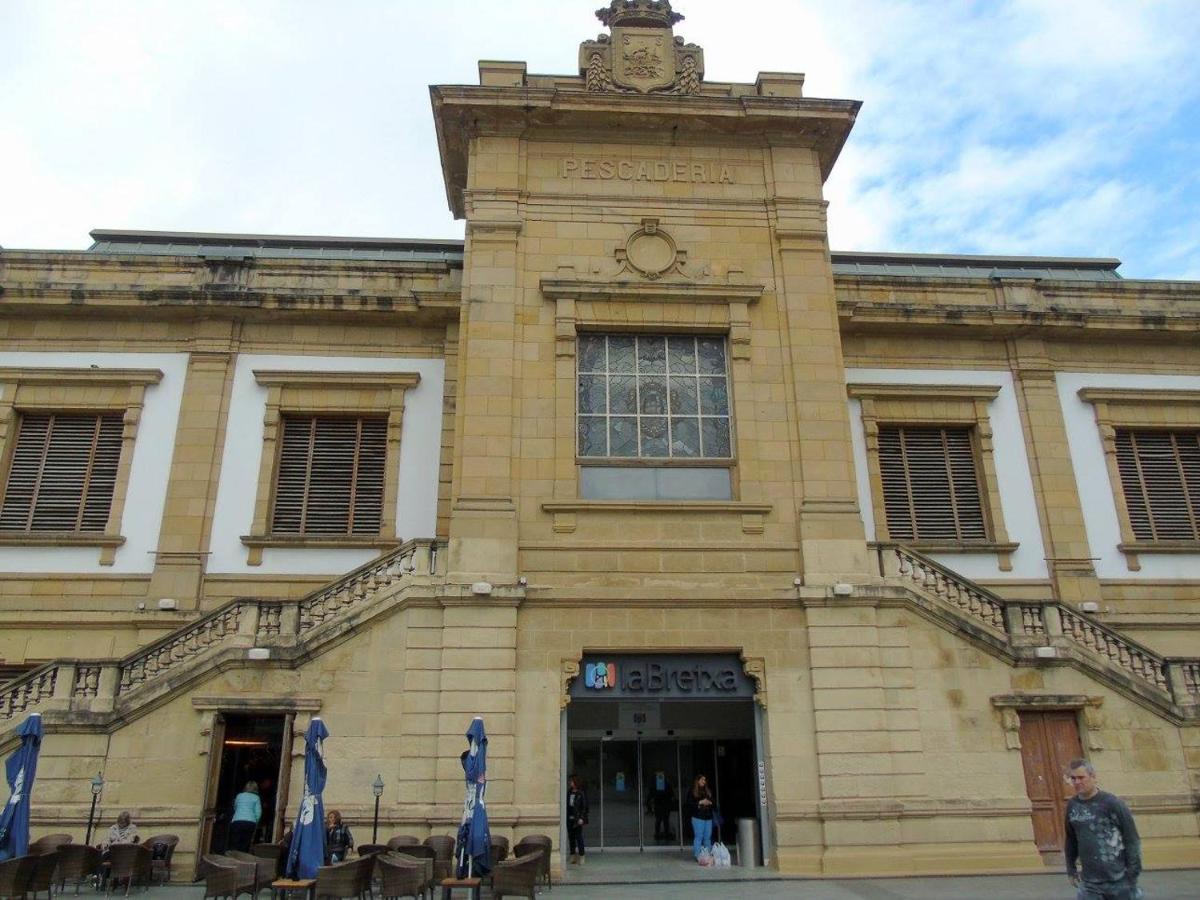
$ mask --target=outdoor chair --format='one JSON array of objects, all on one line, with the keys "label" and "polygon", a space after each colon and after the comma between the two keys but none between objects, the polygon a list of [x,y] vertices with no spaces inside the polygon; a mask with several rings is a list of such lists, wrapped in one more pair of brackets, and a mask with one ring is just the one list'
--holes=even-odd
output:
[{"label": "outdoor chair", "polygon": [[359,898],[371,893],[370,876],[375,864],[375,857],[366,857],[326,866],[318,867],[316,881],[313,891],[313,897],[318,900],[323,897],[338,898]]},{"label": "outdoor chair", "polygon": [[395,835],[387,841],[387,846],[392,849],[396,849],[401,847],[416,846],[421,844],[421,839],[412,835]]},{"label": "outdoor chair", "polygon": [[425,840],[424,845],[435,852],[434,873],[435,882],[444,879],[452,876],[454,868],[454,860],[456,837],[448,835],[434,835]]},{"label": "outdoor chair", "polygon": [[489,846],[489,860],[490,868],[494,870],[499,862],[503,861],[508,857],[510,844],[508,839],[504,837],[491,834]]},{"label": "outdoor chair", "polygon": [[[417,865],[422,873],[422,879],[432,896],[435,888],[434,875],[434,859],[432,855],[418,855],[403,851],[393,851],[387,856],[405,865]],[[418,847],[420,848],[407,848],[407,850],[422,850],[426,851],[430,848]],[[376,858],[378,870],[380,868],[379,861],[385,857],[381,856]]]},{"label": "outdoor chair", "polygon": [[514,855],[519,857],[527,855],[534,849],[541,849],[543,853],[539,876],[545,879],[548,889],[552,889],[552,885],[550,865],[550,860],[552,853],[552,841],[550,837],[542,834],[524,836],[513,849]]},{"label": "outdoor chair", "polygon": [[41,852],[29,854],[36,856],[36,864],[27,886],[27,892],[36,900],[39,894],[44,891],[47,895],[47,900],[51,900],[54,880],[59,858],[58,849],[41,850]]},{"label": "outdoor chair", "polygon": [[89,883],[96,874],[100,867],[102,855],[99,849],[82,844],[78,845],[72,843],[62,845],[58,851],[58,873],[57,877],[60,893],[64,890],[67,882],[73,883],[78,894],[80,884]]},{"label": "outdoor chair", "polygon": [[39,853],[45,850],[53,850],[58,848],[63,845],[72,843],[73,839],[71,835],[66,833],[52,833],[54,834],[45,835],[30,843],[28,853],[33,854]]},{"label": "outdoor chair", "polygon": [[269,887],[276,877],[276,861],[241,851],[228,851],[225,856],[240,863],[255,865],[256,892],[265,887]]},{"label": "outdoor chair", "polygon": [[527,843],[525,851],[515,858],[499,862],[492,871],[491,886],[491,895],[494,900],[505,897],[521,897],[535,900],[537,891],[537,883],[540,877],[546,855],[544,849]]},{"label": "outdoor chair", "polygon": [[275,867],[275,877],[278,878],[282,876],[287,854],[289,848],[281,843],[258,843],[251,846],[251,853],[257,857],[272,860]]},{"label": "outdoor chair", "polygon": [[426,861],[410,858],[411,862],[405,861],[397,854],[381,854],[376,860],[376,865],[380,873],[380,893],[383,900],[404,897],[423,898],[431,888],[430,882],[426,875]]},{"label": "outdoor chair", "polygon": [[179,842],[179,837],[174,834],[160,834],[149,837],[141,843],[151,851],[151,881],[161,884],[168,883],[171,879],[171,874],[173,855]]},{"label": "outdoor chair", "polygon": [[243,893],[249,894],[253,899],[257,893],[257,884],[252,880],[246,881],[246,869],[235,865],[219,863],[211,859],[206,859],[205,889],[204,900],[211,898],[235,900]]},{"label": "outdoor chair", "polygon": [[208,876],[217,868],[232,868],[237,872],[236,883],[238,893],[247,893],[255,898],[263,887],[270,887],[270,880],[263,882],[259,879],[258,858],[253,856],[250,860],[236,858],[226,854],[205,854],[201,859],[203,873],[207,883]]},{"label": "outdoor chair", "polygon": [[109,849],[109,857],[110,869],[108,883],[109,894],[120,880],[125,882],[125,894],[127,897],[134,880],[139,881],[144,886],[148,885],[152,869],[152,854],[148,848],[140,844],[114,844]]},{"label": "outdoor chair", "polygon": [[18,898],[24,900],[37,865],[38,859],[37,855],[27,855],[0,862],[0,898]]}]

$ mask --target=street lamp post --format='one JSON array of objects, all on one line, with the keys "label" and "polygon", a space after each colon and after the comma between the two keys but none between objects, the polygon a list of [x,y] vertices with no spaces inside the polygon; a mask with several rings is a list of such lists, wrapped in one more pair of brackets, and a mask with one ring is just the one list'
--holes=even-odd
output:
[{"label": "street lamp post", "polygon": [[384,783],[380,774],[377,776],[372,785],[375,800],[372,839],[373,844],[377,843],[380,798],[384,790]]},{"label": "street lamp post", "polygon": [[90,846],[91,844],[96,807],[98,798],[102,791],[104,786],[104,780],[99,772],[96,777],[92,780],[90,785],[92,796],[91,804],[86,834],[85,845]]}]

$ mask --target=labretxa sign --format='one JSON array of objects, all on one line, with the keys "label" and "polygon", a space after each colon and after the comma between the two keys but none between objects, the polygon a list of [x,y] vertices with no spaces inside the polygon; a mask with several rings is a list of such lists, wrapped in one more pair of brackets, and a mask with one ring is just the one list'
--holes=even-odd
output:
[{"label": "labretxa sign", "polygon": [[743,671],[738,658],[728,655],[698,655],[666,655],[650,657],[612,656],[585,658],[581,666],[581,676],[572,686],[572,693],[579,697],[624,696],[693,699],[730,699],[753,696],[753,685]]}]

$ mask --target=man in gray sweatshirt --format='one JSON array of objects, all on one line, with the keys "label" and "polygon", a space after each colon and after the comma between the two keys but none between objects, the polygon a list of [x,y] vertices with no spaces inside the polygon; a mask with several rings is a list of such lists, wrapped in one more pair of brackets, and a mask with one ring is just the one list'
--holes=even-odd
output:
[{"label": "man in gray sweatshirt", "polygon": [[1066,831],[1065,850],[1067,873],[1072,885],[1078,887],[1077,900],[1138,900],[1142,894],[1136,883],[1141,871],[1140,839],[1130,810],[1121,799],[1098,788],[1094,767],[1087,759],[1075,759],[1069,763],[1069,778],[1077,795],[1068,802],[1065,818]]}]

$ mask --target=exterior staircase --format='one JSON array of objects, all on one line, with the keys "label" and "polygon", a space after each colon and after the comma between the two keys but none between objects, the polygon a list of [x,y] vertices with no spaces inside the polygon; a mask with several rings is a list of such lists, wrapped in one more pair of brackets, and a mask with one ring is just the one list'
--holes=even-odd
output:
[{"label": "exterior staircase", "polygon": [[[57,659],[36,668],[0,691],[0,749],[10,741],[20,715],[37,709],[48,727],[102,727],[139,717],[185,688],[223,669],[246,665],[250,648],[260,648],[275,665],[296,666],[354,633],[365,622],[410,601],[442,597],[455,587],[445,584],[436,540],[410,541],[298,600],[236,599],[123,658],[111,660]],[[880,571],[888,586],[901,587],[904,604],[949,631],[961,635],[1014,665],[1071,665],[1177,724],[1200,721],[1200,658],[1167,658],[1059,601],[1007,601],[910,548],[897,544],[876,544]]]},{"label": "exterior staircase", "polygon": [[1070,665],[1177,724],[1200,721],[1200,658],[1164,657],[1062,601],[1006,600],[912,549],[899,544],[875,544],[881,576],[907,588],[908,598],[921,614],[983,646],[1015,665]]},{"label": "exterior staircase", "polygon": [[211,676],[213,671],[245,664],[250,648],[262,648],[280,665],[296,664],[353,633],[363,622],[413,599],[443,595],[437,541],[417,540],[407,542],[298,600],[236,599],[118,660],[57,659],[45,663],[0,690],[0,747],[7,742],[23,713],[39,710],[46,726],[100,726],[137,717],[192,683]]}]

